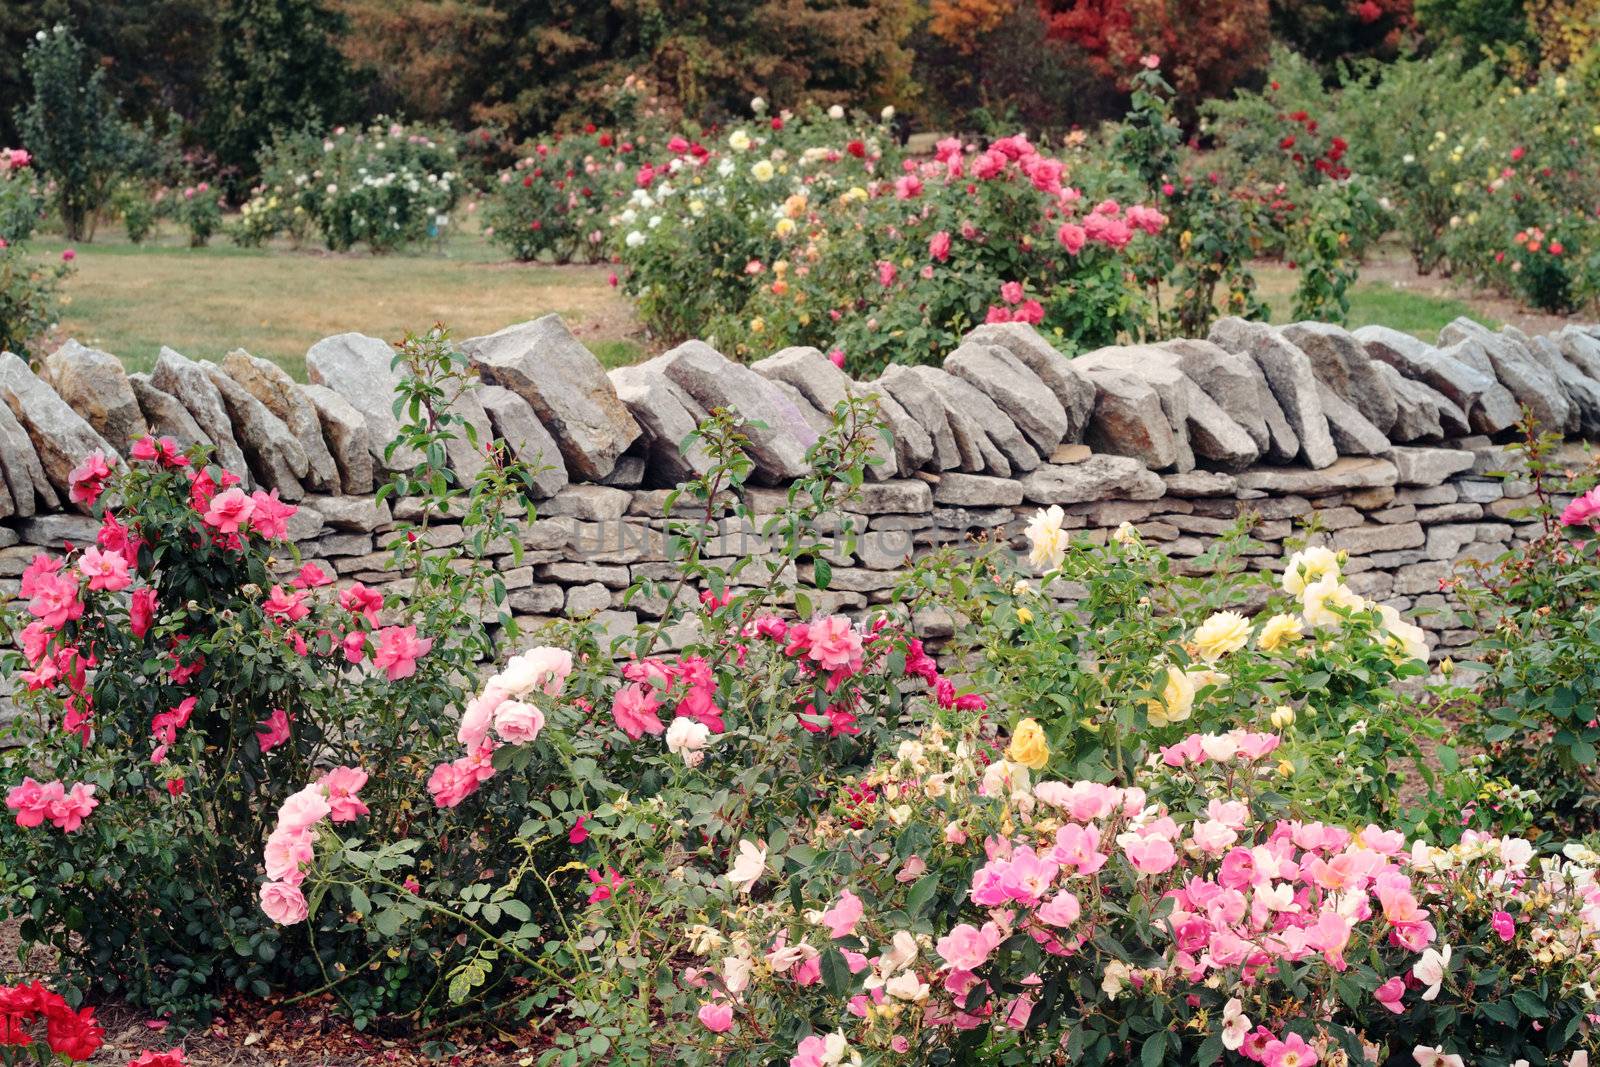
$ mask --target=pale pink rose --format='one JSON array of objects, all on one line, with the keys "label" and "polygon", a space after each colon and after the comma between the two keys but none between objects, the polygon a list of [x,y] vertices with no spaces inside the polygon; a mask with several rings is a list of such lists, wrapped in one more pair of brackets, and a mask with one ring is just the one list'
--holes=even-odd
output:
[{"label": "pale pink rose", "polygon": [[537,738],[545,723],[545,716],[542,710],[535,705],[519,701],[509,700],[500,704],[494,715],[494,729],[501,739],[511,744],[522,744],[531,742]]},{"label": "pale pink rose", "polygon": [[286,828],[292,831],[307,829],[331,813],[331,809],[325,787],[318,783],[313,783],[287,798],[280,807],[278,815],[280,828]]},{"label": "pale pink rose", "polygon": [[310,863],[314,859],[313,836],[310,830],[286,830],[280,827],[269,837],[264,850],[264,863],[268,879],[298,886],[305,876],[301,865]]},{"label": "pale pink rose", "polygon": [[260,902],[263,912],[277,924],[285,926],[293,925],[305,920],[308,913],[306,900],[298,887],[282,882],[275,881],[263,884],[260,891]]}]

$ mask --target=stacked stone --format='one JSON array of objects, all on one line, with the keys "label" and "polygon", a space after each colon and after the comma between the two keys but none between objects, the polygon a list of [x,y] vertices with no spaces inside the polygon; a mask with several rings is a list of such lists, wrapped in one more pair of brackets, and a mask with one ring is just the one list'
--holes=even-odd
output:
[{"label": "stacked stone", "polygon": [[[1256,516],[1257,564],[1281,567],[1283,542],[1314,516],[1319,539],[1348,553],[1350,582],[1360,593],[1427,617],[1444,650],[1465,642],[1439,586],[1464,559],[1490,559],[1534,529],[1523,514],[1531,488],[1504,447],[1525,407],[1543,428],[1587,439],[1600,434],[1600,328],[1571,326],[1543,338],[1457,319],[1433,346],[1395,330],[1300,323],[1279,328],[1237,319],[1219,320],[1207,338],[1110,347],[1068,360],[1025,324],[983,325],[937,366],[891,366],[875,381],[855,382],[814,348],[788,348],[746,367],[698,340],[610,374],[554,315],[462,343],[480,382],[452,401],[451,412],[535,467],[533,516],[521,522],[522,561],[504,544],[496,556],[514,615],[524,622],[594,615],[619,633],[665,612],[660,598],[624,596],[632,582],[672,578],[671,526],[691,517],[662,515],[668,488],[709,468],[709,456],[683,440],[712,409],[734,409],[747,420],[756,521],[712,530],[709,554],[721,560],[776,551],[778,539],[762,536],[836,405],[853,395],[876,398],[893,440],[874,444],[875,465],[849,513],[824,517],[833,580],[815,603],[823,610],[859,611],[892,601],[906,563],[946,542],[982,539],[1021,547],[1026,520],[1037,507],[1061,505],[1067,526],[1101,538],[1126,521],[1193,572],[1209,544],[1246,514]],[[306,355],[311,385],[296,384],[278,366],[236,350],[215,365],[163,349],[151,375],[125,374],[117,357],[69,341],[36,374],[19,356],[0,354],[0,594],[10,592],[35,550],[93,541],[95,523],[70,511],[69,472],[92,450],[119,457],[145,432],[212,447],[221,466],[301,507],[290,528],[303,558],[317,561],[344,582],[393,583],[387,535],[418,512],[413,501],[374,505],[373,487],[418,458],[395,441],[395,351],[377,338],[345,333],[316,343]],[[486,461],[464,438],[446,448],[452,468],[469,479]],[[466,536],[458,522],[433,522],[429,538],[443,549]],[[933,637],[950,622],[923,619]]]}]

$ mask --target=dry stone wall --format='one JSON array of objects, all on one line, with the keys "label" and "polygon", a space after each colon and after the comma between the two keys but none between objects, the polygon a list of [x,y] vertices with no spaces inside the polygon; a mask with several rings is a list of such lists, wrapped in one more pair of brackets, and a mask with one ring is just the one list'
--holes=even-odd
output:
[{"label": "dry stone wall", "polygon": [[[1217,322],[1207,338],[1106,348],[1068,360],[1025,324],[986,325],[972,331],[940,366],[891,366],[875,381],[855,382],[814,348],[789,348],[746,366],[697,341],[609,374],[554,315],[462,343],[481,383],[457,402],[454,412],[539,467],[536,514],[522,523],[523,559],[500,558],[512,612],[524,621],[593,615],[622,632],[666,605],[622,598],[631,581],[672,571],[663,508],[669,487],[708,468],[705,454],[680,442],[714,408],[733,408],[748,418],[756,515],[777,510],[837,402],[851,395],[876,395],[892,435],[852,511],[855,546],[836,545],[824,610],[858,611],[886,601],[907,560],[945,543],[982,538],[1021,546],[1027,517],[1038,507],[1061,505],[1067,526],[1101,538],[1126,521],[1192,571],[1211,540],[1247,514],[1257,516],[1258,566],[1281,566],[1282,543],[1315,515],[1325,542],[1348,553],[1350,584],[1363,595],[1424,615],[1449,606],[1440,584],[1466,558],[1490,559],[1533,529],[1518,513],[1532,489],[1505,446],[1523,410],[1575,441],[1600,435],[1600,328],[1573,326],[1539,338],[1457,319],[1431,344],[1383,326],[1349,331],[1310,321],[1279,328],[1232,318]],[[274,364],[235,350],[217,364],[164,349],[151,374],[126,374],[116,356],[69,342],[36,368],[14,354],[0,354],[0,594],[15,594],[22,569],[37,551],[93,541],[96,523],[70,505],[69,472],[91,450],[119,456],[145,432],[212,447],[222,466],[300,506],[290,528],[301,554],[348,582],[392,581],[385,533],[416,510],[410,501],[375,505],[371,493],[390,468],[417,458],[386,449],[395,434],[393,350],[380,339],[345,333],[319,341],[306,356],[311,384],[297,384]],[[719,557],[766,551],[757,523],[720,525],[711,549]],[[1438,656],[1469,640],[1439,615],[1428,619]],[[465,445],[450,450],[451,465],[470,477],[484,460]],[[948,631],[950,619],[920,620],[931,638]],[[462,535],[448,524],[435,532],[442,545]]]}]

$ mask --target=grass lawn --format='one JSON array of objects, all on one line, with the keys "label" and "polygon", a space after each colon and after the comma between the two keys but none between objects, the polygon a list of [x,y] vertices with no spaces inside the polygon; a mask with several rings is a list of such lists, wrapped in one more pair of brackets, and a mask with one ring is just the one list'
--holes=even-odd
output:
[{"label": "grass lawn", "polygon": [[[190,249],[175,231],[164,231],[157,241],[136,247],[106,227],[92,244],[75,244],[77,272],[65,283],[62,334],[120,356],[131,370],[149,369],[163,344],[193,358],[217,359],[237,346],[280,363],[299,380],[305,379],[304,356],[310,345],[329,334],[354,331],[393,340],[441,321],[460,339],[553,312],[559,313],[608,366],[633,362],[642,351],[626,300],[608,287],[606,267],[525,265],[511,262],[476,234],[453,234],[442,246],[414,255],[375,256],[287,248],[241,249],[219,237],[207,248]],[[54,257],[68,245],[57,237],[40,237],[31,246]]]},{"label": "grass lawn", "polygon": [[[149,369],[163,344],[194,358],[218,359],[236,346],[278,362],[300,381],[305,379],[304,354],[310,345],[329,334],[356,331],[392,340],[442,321],[461,339],[555,311],[608,367],[634,362],[649,351],[626,298],[607,284],[607,267],[514,264],[476,233],[457,232],[440,244],[411,255],[332,254],[317,248],[239,249],[220,237],[209,247],[191,250],[173,228],[143,246],[130,245],[119,232],[104,232],[95,243],[76,245],[76,273],[66,284],[61,334],[119,355],[131,369]],[[1440,278],[1417,278],[1404,256],[1385,250],[1374,257],[1351,292],[1349,328],[1379,322],[1431,341],[1450,319],[1467,313],[1496,329],[1503,319],[1534,330],[1554,328],[1504,301],[1463,297]],[[1261,294],[1271,308],[1273,322],[1290,321],[1296,274],[1278,263],[1255,264]],[[68,246],[58,237],[41,237],[32,246],[53,258]]]},{"label": "grass lawn", "polygon": [[[1497,330],[1501,323],[1487,307],[1388,278],[1393,264],[1374,264],[1350,290],[1350,310],[1346,326],[1350,329],[1372,324],[1385,325],[1434,343],[1441,327],[1463,314],[1470,316]],[[1255,264],[1259,293],[1271,309],[1271,322],[1282,324],[1292,321],[1293,294],[1297,284],[1297,273],[1277,263]]]}]

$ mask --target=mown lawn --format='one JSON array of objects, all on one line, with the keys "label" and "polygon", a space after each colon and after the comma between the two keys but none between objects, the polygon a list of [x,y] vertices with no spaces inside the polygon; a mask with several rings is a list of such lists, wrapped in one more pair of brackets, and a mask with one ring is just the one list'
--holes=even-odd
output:
[{"label": "mown lawn", "polygon": [[[175,230],[166,230],[153,242],[134,247],[117,232],[103,232],[94,243],[75,245],[77,273],[66,284],[61,334],[119,355],[131,369],[148,369],[164,344],[194,358],[218,359],[236,346],[278,362],[303,381],[305,350],[323,336],[352,330],[394,340],[442,321],[461,339],[552,312],[559,313],[608,366],[631,363],[648,352],[648,344],[624,297],[608,285],[606,267],[514,264],[476,233],[458,232],[436,245],[410,255],[333,254],[317,248],[240,249],[221,237],[202,249],[190,249]],[[1348,326],[1382,323],[1432,341],[1441,326],[1465,313],[1498,327],[1493,306],[1448,295],[1431,279],[1408,277],[1399,263],[1383,262],[1353,288]],[[1289,321],[1296,275],[1278,264],[1257,264],[1259,288],[1276,322]],[[41,237],[32,246],[52,258],[68,246],[58,237]]]},{"label": "mown lawn", "polygon": [[[93,243],[75,245],[77,272],[66,282],[62,333],[120,356],[130,369],[148,369],[164,344],[192,358],[216,359],[237,346],[276,361],[304,381],[304,355],[311,344],[330,334],[355,331],[393,340],[443,321],[457,338],[477,335],[555,311],[609,365],[633,362],[642,351],[626,300],[608,286],[606,267],[525,265],[511,262],[477,234],[455,234],[442,244],[413,255],[332,254],[318,249],[241,249],[220,238],[204,249],[190,249],[176,233],[163,233],[158,241],[135,247],[119,234],[102,232]],[[69,246],[59,238],[41,237],[31,247],[53,257]]]}]

